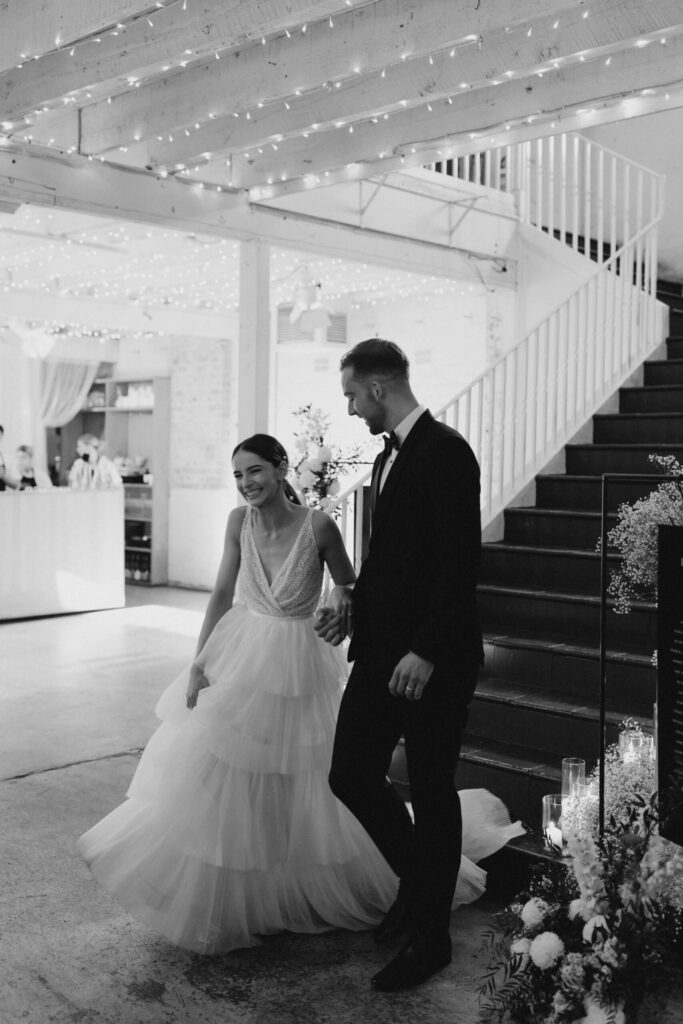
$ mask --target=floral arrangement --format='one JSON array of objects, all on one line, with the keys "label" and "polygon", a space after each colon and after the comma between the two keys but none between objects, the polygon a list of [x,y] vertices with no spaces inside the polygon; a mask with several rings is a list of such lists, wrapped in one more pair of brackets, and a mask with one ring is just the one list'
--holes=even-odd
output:
[{"label": "floral arrangement", "polygon": [[683,525],[683,467],[674,456],[661,456],[650,454],[649,461],[660,466],[664,473],[677,479],[662,483],[646,497],[631,504],[625,503],[620,505],[617,514],[617,524],[608,532],[608,545],[618,550],[622,557],[620,569],[611,571],[608,592],[615,602],[614,609],[617,614],[627,614],[631,609],[632,602],[639,598],[656,600],[658,524]]},{"label": "floral arrangement", "polygon": [[339,447],[327,444],[325,440],[330,424],[329,416],[309,403],[293,412],[301,424],[300,432],[295,433],[295,446],[299,460],[294,466],[295,486],[302,495],[307,506],[325,510],[334,505],[335,500],[341,489],[340,477],[351,467],[367,464],[367,460],[363,458],[364,448],[360,444],[343,452]]},{"label": "floral arrangement", "polygon": [[597,814],[582,822],[573,821],[564,854],[535,870],[528,890],[518,896],[509,907],[496,916],[497,928],[486,934],[484,946],[491,960],[480,987],[480,1018],[487,1021],[509,1019],[527,1024],[628,1024],[661,1021],[662,1000],[672,981],[683,981],[683,850],[657,834],[661,810],[654,787],[654,760],[650,753],[626,764],[616,744],[609,748],[605,766],[605,805],[609,822],[601,838],[597,833]]}]

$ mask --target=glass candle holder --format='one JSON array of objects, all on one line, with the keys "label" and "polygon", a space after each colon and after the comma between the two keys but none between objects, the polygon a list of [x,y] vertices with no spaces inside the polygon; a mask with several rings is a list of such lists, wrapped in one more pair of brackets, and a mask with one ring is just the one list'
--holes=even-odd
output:
[{"label": "glass candle holder", "polygon": [[562,797],[574,797],[578,796],[579,786],[585,783],[585,760],[574,757],[565,757],[562,761]]},{"label": "glass candle holder", "polygon": [[644,754],[651,744],[651,738],[638,731],[624,730],[619,735],[619,749],[622,760],[624,764],[634,763],[641,759]]},{"label": "glass candle holder", "polygon": [[562,809],[562,793],[545,794],[542,798],[542,826],[546,841],[549,846],[561,849],[563,840],[561,827]]},{"label": "glass candle holder", "polygon": [[599,783],[597,779],[593,778],[580,784],[577,793],[579,801],[593,801],[597,802],[599,798]]}]

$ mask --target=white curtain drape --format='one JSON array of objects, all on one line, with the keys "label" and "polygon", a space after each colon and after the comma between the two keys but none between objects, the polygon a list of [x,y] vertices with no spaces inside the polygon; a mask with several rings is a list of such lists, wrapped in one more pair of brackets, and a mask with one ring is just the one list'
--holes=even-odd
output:
[{"label": "white curtain drape", "polygon": [[27,355],[19,337],[0,331],[0,422],[5,428],[5,457],[12,458],[18,445],[29,444],[34,448],[34,463],[39,470],[47,470],[45,427],[60,426],[70,421],[79,411],[97,373],[99,361],[44,360],[34,355]]},{"label": "white curtain drape", "polygon": [[40,368],[40,404],[39,413],[44,427],[59,427],[69,422],[77,415],[94,380],[98,369],[98,363],[90,363],[43,361]]}]

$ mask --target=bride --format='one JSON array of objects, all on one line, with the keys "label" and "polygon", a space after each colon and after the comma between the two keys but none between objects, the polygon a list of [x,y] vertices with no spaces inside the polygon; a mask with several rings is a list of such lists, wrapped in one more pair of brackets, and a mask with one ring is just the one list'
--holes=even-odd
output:
[{"label": "bride", "polygon": [[[155,710],[161,722],[145,749],[124,802],[81,837],[78,846],[95,877],[131,913],[178,946],[208,955],[257,944],[260,936],[285,930],[312,933],[334,928],[367,929],[379,923],[396,896],[397,878],[354,816],[330,793],[328,778],[337,710],[348,669],[340,650],[321,641],[313,630],[326,564],[335,585],[325,604],[344,616],[351,600],[345,587],[356,579],[337,527],[326,513],[302,507],[286,479],[288,464],[285,449],[270,435],[258,434],[238,444],[231,459],[238,490],[247,503],[229,514],[223,556],[200,633],[194,662],[163,693]],[[490,854],[524,830],[511,822],[502,803],[484,790],[461,792],[463,815],[463,853],[454,904],[474,901],[485,889],[485,873],[472,862]]]}]

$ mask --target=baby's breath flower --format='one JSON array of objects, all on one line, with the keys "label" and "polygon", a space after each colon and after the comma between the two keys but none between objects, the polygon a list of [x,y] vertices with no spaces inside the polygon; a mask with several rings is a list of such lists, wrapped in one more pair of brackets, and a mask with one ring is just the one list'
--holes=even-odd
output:
[{"label": "baby's breath flower", "polygon": [[618,550],[622,557],[620,568],[611,572],[608,592],[615,602],[614,610],[619,614],[626,614],[631,610],[632,602],[639,598],[656,599],[658,525],[663,524],[683,525],[683,467],[674,456],[661,456],[650,454],[649,461],[658,464],[663,473],[678,478],[671,481],[663,482],[646,497],[631,504],[625,502],[619,506],[617,513],[617,525],[608,532],[608,545]]}]

